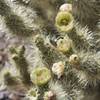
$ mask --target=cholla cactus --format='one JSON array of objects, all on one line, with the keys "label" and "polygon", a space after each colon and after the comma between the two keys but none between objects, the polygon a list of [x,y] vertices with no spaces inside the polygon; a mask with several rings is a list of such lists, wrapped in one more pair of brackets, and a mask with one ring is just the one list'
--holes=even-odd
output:
[{"label": "cholla cactus", "polygon": [[[24,35],[28,36],[33,33],[35,32],[33,30],[28,28],[24,23],[21,17],[20,17],[14,13],[11,9],[11,7],[7,4],[8,3],[4,1],[6,0],[2,1],[0,1],[1,6],[0,4],[1,7],[0,8],[1,12],[0,13],[2,19],[3,17],[4,21],[5,22],[3,22],[6,27],[9,31],[8,32],[15,34],[16,34],[19,35],[17,34],[21,35],[26,36]],[[4,26],[1,27],[4,28]]]},{"label": "cholla cactus", "polygon": [[[100,9],[99,11],[100,7],[99,4],[100,6],[100,2],[97,0],[90,0],[92,1],[84,0],[73,0],[73,10],[72,10],[75,17],[80,23],[80,24],[84,26],[88,25],[89,29],[92,30],[96,30],[96,26],[100,18]],[[85,12],[87,13],[84,13]]]},{"label": "cholla cactus", "polygon": [[41,52],[43,57],[42,58],[49,66],[53,66],[52,65],[56,60],[60,58],[60,54],[58,52],[58,55],[54,48],[52,48],[49,44],[45,44],[45,43],[44,39],[46,39],[40,36],[36,36],[35,42],[37,47],[38,47]]},{"label": "cholla cactus", "polygon": [[[100,15],[99,6],[100,4],[98,0],[90,0],[92,1],[86,0],[0,0],[0,59],[0,68],[2,69],[2,73],[0,72],[0,88],[3,81],[8,88],[9,86],[9,91],[17,91],[20,95],[20,90],[24,93],[25,99],[34,100],[87,100],[90,96],[95,94],[95,92],[99,94],[100,90],[99,88],[100,74],[100,34],[99,23],[100,19]],[[1,75],[6,68],[13,69],[15,65],[17,71],[6,72],[3,76],[3,79],[1,79]],[[1,37],[2,33],[3,32],[5,36],[3,38]],[[7,58],[6,58],[4,53],[8,53]],[[10,47],[10,52],[8,51]],[[14,64],[11,62],[13,60]],[[3,54],[3,50],[5,51]],[[7,59],[7,64],[6,62]]]},{"label": "cholla cactus", "polygon": [[99,74],[100,68],[99,70],[100,64],[98,62],[100,59],[97,59],[97,55],[94,55],[90,53],[78,53],[80,54],[75,54],[70,56],[69,61],[69,62],[72,67],[73,71],[79,79],[79,82],[85,87],[86,86],[87,88],[88,84],[90,86],[97,86],[100,79],[99,78]]},{"label": "cholla cactus", "polygon": [[55,94],[57,100],[71,100],[69,99],[73,100],[72,99],[68,94],[67,92],[66,94],[66,92],[62,87],[61,85],[56,82],[56,83],[51,82],[49,87],[51,91]]},{"label": "cholla cactus", "polygon": [[[56,100],[81,100],[83,97],[83,93],[82,92],[75,89],[74,88],[70,90],[64,89],[62,85],[61,85],[57,82],[53,83],[55,82],[51,82],[49,86],[51,92],[52,91],[53,92],[56,98]],[[68,85],[68,84],[67,83],[67,85]]]}]

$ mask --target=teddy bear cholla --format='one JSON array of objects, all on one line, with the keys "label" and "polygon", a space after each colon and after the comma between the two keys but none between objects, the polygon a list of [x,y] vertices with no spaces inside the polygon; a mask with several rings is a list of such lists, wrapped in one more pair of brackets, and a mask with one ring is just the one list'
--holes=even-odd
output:
[{"label": "teddy bear cholla", "polygon": [[82,53],[78,54],[72,54],[69,58],[69,62],[72,68],[73,73],[75,73],[75,75],[79,78],[79,82],[84,86],[97,86],[100,80],[100,64],[98,63],[100,60],[100,59],[97,59],[97,55],[95,55],[87,53],[85,54]]}]

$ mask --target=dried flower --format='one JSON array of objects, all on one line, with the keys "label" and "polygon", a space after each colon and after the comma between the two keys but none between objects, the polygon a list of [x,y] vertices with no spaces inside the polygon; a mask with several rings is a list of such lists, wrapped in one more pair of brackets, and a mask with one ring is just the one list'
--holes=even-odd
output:
[{"label": "dried flower", "polygon": [[61,11],[65,11],[72,12],[72,4],[64,3],[66,4],[61,5],[59,9]]},{"label": "dried flower", "polygon": [[48,91],[44,93],[44,100],[55,100],[56,96],[52,91]]},{"label": "dried flower", "polygon": [[57,78],[59,78],[63,75],[65,67],[64,63],[61,61],[60,62],[54,63],[52,67],[52,72],[59,77]]},{"label": "dried flower", "polygon": [[80,62],[80,59],[78,55],[76,54],[72,54],[69,58],[69,62],[71,65],[78,66]]}]

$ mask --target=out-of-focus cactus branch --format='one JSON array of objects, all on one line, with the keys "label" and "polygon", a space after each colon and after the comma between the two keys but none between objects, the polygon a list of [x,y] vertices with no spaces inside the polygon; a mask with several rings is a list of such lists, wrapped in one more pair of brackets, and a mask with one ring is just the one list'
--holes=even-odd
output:
[{"label": "out-of-focus cactus branch", "polygon": [[81,25],[86,26],[87,25],[88,26],[90,30],[96,30],[96,26],[99,21],[100,17],[100,2],[95,0],[73,0],[73,14],[76,20],[80,22]]},{"label": "out-of-focus cactus branch", "polygon": [[[17,70],[18,69],[21,76],[21,78],[24,84],[28,84],[28,86],[31,82],[30,79],[30,75],[28,71],[28,64],[25,57],[24,58],[25,47],[23,46],[21,46],[17,51],[17,54],[12,54],[12,58],[14,61],[16,65]],[[15,51],[16,51],[16,48],[12,48],[14,52]],[[16,52],[15,52],[15,53],[16,53]]]},{"label": "out-of-focus cactus branch", "polygon": [[17,77],[13,77],[10,72],[6,72],[4,75],[4,83],[8,86],[12,86],[17,84],[18,82],[16,78]]}]

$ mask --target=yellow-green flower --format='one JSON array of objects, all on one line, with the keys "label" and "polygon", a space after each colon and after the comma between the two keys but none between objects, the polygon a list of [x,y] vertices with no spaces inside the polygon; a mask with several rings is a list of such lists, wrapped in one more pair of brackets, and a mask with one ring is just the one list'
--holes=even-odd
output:
[{"label": "yellow-green flower", "polygon": [[29,90],[26,96],[26,98],[28,98],[30,100],[38,100],[38,98],[39,94],[37,89],[33,89],[33,88]]},{"label": "yellow-green flower", "polygon": [[58,40],[57,41],[57,50],[63,53],[68,53],[72,48],[72,44],[73,46],[72,41],[68,36],[65,36],[65,37]]},{"label": "yellow-green flower", "polygon": [[58,13],[55,20],[55,24],[59,31],[64,32],[70,32],[73,28],[73,21],[74,21],[73,17],[71,13],[66,11],[60,11],[62,12],[58,12]]},{"label": "yellow-green flower", "polygon": [[31,74],[31,79],[34,84],[38,86],[44,85],[45,84],[49,81],[51,77],[51,73],[49,69],[45,67],[38,67],[34,69]]}]

